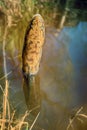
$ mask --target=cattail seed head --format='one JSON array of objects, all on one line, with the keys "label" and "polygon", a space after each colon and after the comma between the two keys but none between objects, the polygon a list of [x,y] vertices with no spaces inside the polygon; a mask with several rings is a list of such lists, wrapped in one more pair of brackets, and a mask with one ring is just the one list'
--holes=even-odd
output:
[{"label": "cattail seed head", "polygon": [[45,30],[44,21],[40,14],[38,14],[34,15],[34,16],[30,22],[30,23],[26,32],[24,43],[22,54],[23,71],[23,73],[26,75],[33,75],[37,74],[37,73],[39,69],[40,62],[42,54],[42,48],[44,43],[45,35]]}]

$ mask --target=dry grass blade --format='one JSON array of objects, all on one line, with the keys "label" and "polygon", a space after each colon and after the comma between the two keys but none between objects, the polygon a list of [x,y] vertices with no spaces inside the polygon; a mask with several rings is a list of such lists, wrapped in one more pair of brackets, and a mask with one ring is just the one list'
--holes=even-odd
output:
[{"label": "dry grass blade", "polygon": [[16,111],[14,109],[11,119],[12,122]]},{"label": "dry grass blade", "polygon": [[[8,30],[8,24],[7,26],[5,22],[5,28],[3,38],[3,64],[4,70],[4,74],[7,75],[7,71],[6,58],[6,49],[5,51],[6,45],[6,41]],[[6,116],[7,104],[8,90],[8,80],[6,76],[5,78],[5,91],[3,97],[3,119],[6,119]],[[2,125],[2,129],[4,129],[4,124],[5,126],[4,122]],[[5,20],[6,23],[7,19],[6,17],[5,17],[6,22]]]},{"label": "dry grass blade", "polygon": [[0,84],[0,88],[4,95],[4,91],[1,85]]},{"label": "dry grass blade", "polygon": [[76,112],[76,116],[77,115],[82,111],[83,107],[82,107]]},{"label": "dry grass blade", "polygon": [[35,107],[28,112],[30,113],[35,110],[39,108],[41,106],[39,105]]},{"label": "dry grass blade", "polygon": [[23,115],[22,119],[19,124],[19,130],[21,130],[21,128],[25,119],[29,114],[27,111],[24,116]]},{"label": "dry grass blade", "polygon": [[21,130],[21,128],[24,123],[25,118],[29,115],[28,111],[27,110],[25,114],[19,122],[12,130],[16,130],[18,128],[20,130]]},{"label": "dry grass blade", "polygon": [[6,74],[2,77],[1,76],[0,80],[2,80],[12,73],[12,71],[10,71],[10,72]]},{"label": "dry grass blade", "polygon": [[73,123],[76,118],[82,110],[83,108],[82,106],[76,113],[74,117],[71,119],[69,119],[69,123],[67,127],[67,130],[69,130],[69,129],[71,126],[73,130],[74,128],[73,127]]},{"label": "dry grass blade", "polygon": [[82,123],[84,123],[83,120],[78,117],[76,118]]},{"label": "dry grass blade", "polygon": [[69,130],[70,126],[73,130],[74,129],[73,126],[73,119],[71,119],[70,118],[69,123],[67,127],[67,130]]},{"label": "dry grass blade", "polygon": [[13,121],[13,120],[15,113],[15,109],[10,120],[8,126],[8,128],[11,128],[11,124]]},{"label": "dry grass blade", "polygon": [[39,116],[40,112],[39,112],[36,117],[31,126],[29,129],[29,130],[33,130],[32,129],[36,122]]},{"label": "dry grass blade", "polygon": [[[6,114],[7,108],[7,103],[8,91],[8,80],[6,80],[5,91],[4,95],[3,96],[3,120],[6,119],[6,116],[7,112]],[[2,127],[3,130],[5,124],[3,122]]]},{"label": "dry grass blade", "polygon": [[83,117],[87,119],[87,115],[83,114],[79,114],[77,115]]},{"label": "dry grass blade", "polygon": [[[6,119],[2,120],[4,119],[0,119],[0,124],[4,122],[5,123],[15,124],[15,125],[20,123],[20,121],[13,121]],[[28,125],[28,123],[27,122],[23,122],[24,125]],[[18,127],[15,127],[10,130],[14,130]],[[10,127],[12,127],[11,125]]]},{"label": "dry grass blade", "polygon": [[9,121],[11,117],[10,113],[11,115],[10,111],[10,107],[9,102],[7,97],[7,108],[8,112],[7,110],[8,113],[7,113]]}]

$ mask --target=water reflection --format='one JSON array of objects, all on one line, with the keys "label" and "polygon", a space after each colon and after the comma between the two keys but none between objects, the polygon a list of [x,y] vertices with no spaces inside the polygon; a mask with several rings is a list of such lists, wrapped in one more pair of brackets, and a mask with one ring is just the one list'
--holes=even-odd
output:
[{"label": "water reflection", "polygon": [[[63,28],[60,33],[54,28],[47,28],[46,35],[46,42],[44,47],[42,61],[41,60],[40,70],[36,78],[35,92],[34,90],[32,90],[33,92],[34,98],[37,92],[39,95],[36,99],[37,103],[40,101],[40,90],[41,92],[41,96],[42,100],[41,105],[40,115],[35,126],[32,130],[66,130],[67,127],[69,123],[69,118],[73,118],[78,110],[83,106],[81,113],[87,114],[87,37],[87,23],[80,23],[78,26],[74,27],[69,27]],[[20,116],[24,111],[28,110],[27,109],[25,100],[22,85],[23,87],[23,78],[21,70],[22,70],[20,65],[21,61],[21,57],[19,58],[13,58],[16,56],[21,52],[17,51],[18,45],[16,45],[16,49],[15,54],[10,56],[8,51],[6,56],[7,58],[7,64],[8,72],[12,70],[12,72],[8,77],[10,86],[9,91],[10,95],[10,99],[14,107],[16,105],[18,109],[17,109]],[[79,117],[81,120],[75,119],[73,123],[73,124],[74,130],[87,130],[87,119],[83,117]],[[31,101],[31,104],[35,105],[35,98],[33,101],[31,97],[30,103]],[[2,55],[0,54],[1,58],[1,62],[0,66],[2,69],[2,62],[3,64]],[[3,79],[3,83],[1,79],[1,83],[3,87],[4,81]],[[8,58],[12,56],[12,60]],[[70,127],[69,130],[72,130],[73,128]],[[1,68],[0,72],[3,73]],[[81,122],[82,119],[83,123]],[[2,78],[2,74],[1,75]]]},{"label": "water reflection", "polygon": [[30,79],[31,80],[27,81],[31,83],[27,83],[25,78],[23,84],[23,89],[24,93],[27,106],[29,110],[36,109],[30,113],[33,114],[35,116],[40,112],[41,100],[40,84],[40,79],[38,75],[33,75],[35,76],[29,77]]},{"label": "water reflection", "polygon": [[[40,71],[40,75],[41,79],[40,84],[42,91],[43,98],[42,103],[41,115],[38,121],[40,127],[44,128],[46,130],[54,130],[52,129],[59,130],[65,130],[67,127],[69,122],[69,118],[70,118],[74,117],[76,112],[82,105],[84,109],[80,112],[87,114],[87,106],[86,108],[87,102],[87,80],[86,82],[87,74],[87,53],[86,55],[87,47],[87,37],[86,39],[87,33],[87,23],[80,23],[78,26],[74,27],[67,27],[63,29],[59,34],[57,30],[49,29],[47,30],[47,34],[46,43],[44,49],[42,63]],[[84,121],[84,125],[79,121],[76,119],[73,124],[74,129],[75,130],[86,130],[87,128],[87,119],[81,119]],[[69,130],[72,130],[73,128],[70,127]]]}]

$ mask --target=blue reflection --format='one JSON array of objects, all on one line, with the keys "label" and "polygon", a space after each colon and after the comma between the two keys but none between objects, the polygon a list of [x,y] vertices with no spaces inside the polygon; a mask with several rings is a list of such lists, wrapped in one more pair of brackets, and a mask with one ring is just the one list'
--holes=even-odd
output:
[{"label": "blue reflection", "polygon": [[[76,90],[78,93],[78,95],[80,103],[82,102],[87,103],[87,95],[86,97],[87,93],[87,22],[81,22],[77,25],[79,26],[73,27],[66,27],[62,30],[60,34],[59,39],[60,40],[62,41],[63,38],[64,45],[65,44],[69,54],[69,56],[71,60],[72,64],[74,67],[75,74],[74,76],[77,86],[76,85]],[[67,40],[68,38],[68,42]]]}]

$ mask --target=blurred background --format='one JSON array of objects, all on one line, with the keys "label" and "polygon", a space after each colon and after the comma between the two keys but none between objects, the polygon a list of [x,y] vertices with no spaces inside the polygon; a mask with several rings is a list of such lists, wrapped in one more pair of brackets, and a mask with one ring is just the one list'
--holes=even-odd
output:
[{"label": "blurred background", "polygon": [[[17,118],[21,117],[27,109],[27,108],[23,91],[22,61],[21,57],[22,53],[22,50],[24,42],[25,32],[30,21],[34,14],[39,13],[41,14],[45,22],[46,32],[46,37],[45,44],[43,50],[43,54],[40,67],[39,74],[38,72],[41,93],[40,98],[42,98],[41,105],[41,109],[39,117],[36,123],[32,129],[35,130],[87,130],[87,0],[0,0],[0,85],[4,89],[5,84],[4,62],[3,57],[3,43],[5,40],[5,52],[7,71],[7,76],[9,84],[9,96],[10,106],[12,111],[16,108],[16,114]],[[0,91],[1,96],[0,97],[0,111],[2,111],[2,91]],[[27,121],[32,122],[32,116],[26,119]],[[31,99],[32,101],[32,96]]]}]

